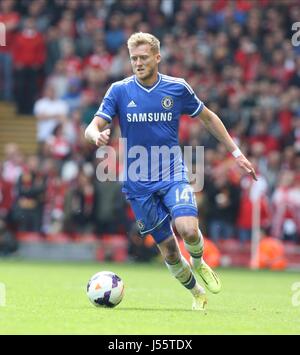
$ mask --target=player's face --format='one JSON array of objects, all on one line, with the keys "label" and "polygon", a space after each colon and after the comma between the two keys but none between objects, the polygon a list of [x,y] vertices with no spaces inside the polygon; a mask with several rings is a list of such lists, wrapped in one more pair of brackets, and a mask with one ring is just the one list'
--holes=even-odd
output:
[{"label": "player's face", "polygon": [[144,44],[129,49],[131,63],[134,73],[137,77],[139,81],[147,85],[150,85],[155,82],[157,78],[158,64],[160,61],[161,57],[159,53],[153,53],[149,44]]}]

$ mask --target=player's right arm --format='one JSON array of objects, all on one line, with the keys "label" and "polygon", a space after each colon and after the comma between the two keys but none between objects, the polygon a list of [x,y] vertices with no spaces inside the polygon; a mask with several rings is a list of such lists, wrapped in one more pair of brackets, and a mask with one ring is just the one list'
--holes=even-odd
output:
[{"label": "player's right arm", "polygon": [[113,84],[106,93],[100,106],[93,119],[86,129],[85,132],[85,138],[90,142],[94,144],[99,147],[100,146],[108,144],[110,133],[110,129],[104,129],[111,122],[113,117],[116,115],[118,106],[117,101],[117,97],[118,97],[116,85]]},{"label": "player's right arm", "polygon": [[99,147],[102,145],[106,145],[108,143],[110,134],[110,129],[104,129],[109,123],[104,119],[96,115],[88,126],[85,131],[85,137],[89,142],[94,144]]}]

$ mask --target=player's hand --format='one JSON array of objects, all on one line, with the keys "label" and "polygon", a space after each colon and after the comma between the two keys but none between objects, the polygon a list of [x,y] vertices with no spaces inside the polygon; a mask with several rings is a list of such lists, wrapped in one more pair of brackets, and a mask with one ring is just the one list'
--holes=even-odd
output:
[{"label": "player's hand", "polygon": [[242,155],[236,158],[235,159],[239,167],[244,171],[252,176],[254,180],[258,181],[255,170],[251,163],[248,161],[244,155]]},{"label": "player's hand", "polygon": [[111,130],[109,129],[107,129],[103,131],[98,133],[96,138],[95,139],[95,145],[99,147],[103,145],[107,145],[109,141]]}]

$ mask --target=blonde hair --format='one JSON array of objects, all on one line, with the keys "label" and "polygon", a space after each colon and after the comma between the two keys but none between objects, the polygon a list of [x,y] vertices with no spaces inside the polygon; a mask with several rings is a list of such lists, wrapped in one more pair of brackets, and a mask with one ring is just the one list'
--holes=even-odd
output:
[{"label": "blonde hair", "polygon": [[140,45],[147,44],[149,44],[153,53],[159,53],[160,51],[160,42],[154,35],[147,33],[142,32],[138,32],[131,35],[127,42],[128,49],[136,47]]}]

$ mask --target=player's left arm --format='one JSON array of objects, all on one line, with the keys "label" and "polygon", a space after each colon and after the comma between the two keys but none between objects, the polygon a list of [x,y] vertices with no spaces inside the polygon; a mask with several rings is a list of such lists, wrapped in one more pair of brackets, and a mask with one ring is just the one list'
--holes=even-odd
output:
[{"label": "player's left arm", "polygon": [[220,142],[224,144],[228,151],[234,156],[237,163],[240,168],[252,176],[254,180],[258,180],[256,175],[255,170],[252,165],[249,161],[240,150],[231,137],[225,127],[221,120],[215,113],[204,106],[201,112],[198,116],[202,121],[209,132],[217,138]]}]

